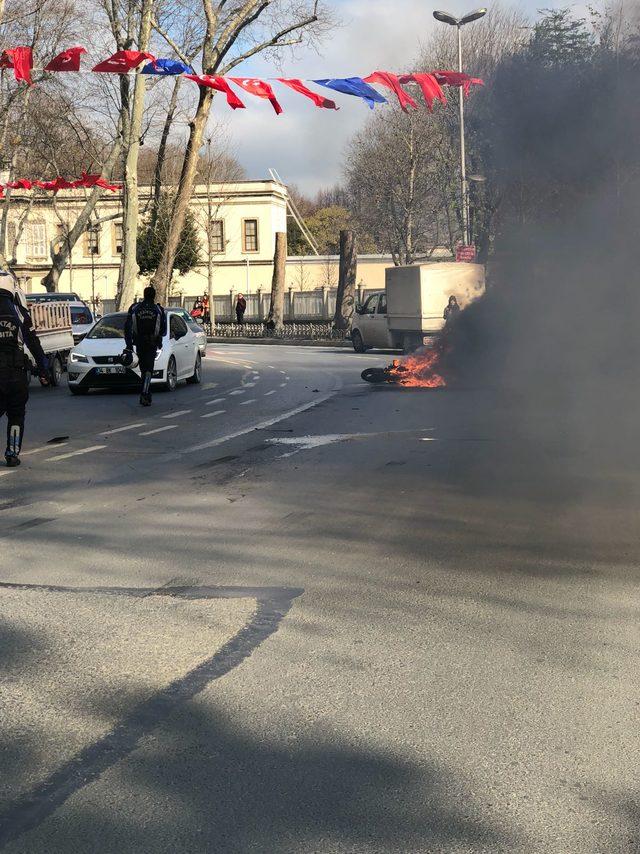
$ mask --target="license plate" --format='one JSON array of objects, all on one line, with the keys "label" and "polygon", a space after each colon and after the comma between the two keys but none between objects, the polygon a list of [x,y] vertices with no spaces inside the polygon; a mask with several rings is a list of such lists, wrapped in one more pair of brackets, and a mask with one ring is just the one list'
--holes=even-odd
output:
[{"label": "license plate", "polygon": [[109,367],[97,368],[97,374],[124,374],[125,370],[124,366],[115,366]]}]

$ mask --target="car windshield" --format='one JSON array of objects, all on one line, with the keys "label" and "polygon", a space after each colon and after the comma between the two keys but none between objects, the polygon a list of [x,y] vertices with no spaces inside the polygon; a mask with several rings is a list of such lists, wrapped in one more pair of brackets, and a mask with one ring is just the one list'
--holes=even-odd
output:
[{"label": "car windshield", "polygon": [[88,309],[84,307],[70,307],[72,324],[81,325],[86,324],[90,324],[92,321],[91,315]]},{"label": "car windshield", "polygon": [[113,314],[100,319],[86,337],[89,339],[124,339],[124,330],[127,314]]}]

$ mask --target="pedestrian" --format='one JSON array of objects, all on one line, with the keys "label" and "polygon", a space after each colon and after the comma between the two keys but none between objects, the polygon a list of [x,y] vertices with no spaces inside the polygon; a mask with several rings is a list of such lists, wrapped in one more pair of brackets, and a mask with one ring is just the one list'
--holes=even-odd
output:
[{"label": "pedestrian", "polygon": [[460,311],[460,307],[455,296],[451,295],[448,302],[443,315],[445,322],[448,324],[456,319]]},{"label": "pedestrian", "polygon": [[134,304],[130,307],[125,325],[125,334],[126,348],[123,354],[123,363],[131,362],[134,346],[138,357],[141,377],[141,385],[140,404],[144,406],[150,406],[152,401],[150,387],[157,350],[162,348],[163,339],[166,333],[166,315],[164,309],[155,302],[156,294],[155,289],[150,286],[144,289],[142,301]]},{"label": "pedestrian", "polygon": [[203,314],[203,320],[206,325],[210,323],[209,295],[205,293],[202,298]]},{"label": "pedestrian", "polygon": [[7,414],[7,444],[5,452],[6,465],[12,467],[19,466],[24,430],[26,405],[29,398],[30,362],[24,351],[26,345],[37,364],[41,385],[49,387],[48,361],[33,327],[24,296],[18,287],[13,274],[0,270],[0,417]]},{"label": "pedestrian", "polygon": [[204,307],[201,299],[197,297],[190,315],[193,319],[198,320],[202,318],[204,313]]},{"label": "pedestrian", "polygon": [[247,305],[246,299],[244,298],[243,294],[238,294],[236,304],[236,309],[237,323],[241,326],[244,322],[244,315],[246,311]]}]

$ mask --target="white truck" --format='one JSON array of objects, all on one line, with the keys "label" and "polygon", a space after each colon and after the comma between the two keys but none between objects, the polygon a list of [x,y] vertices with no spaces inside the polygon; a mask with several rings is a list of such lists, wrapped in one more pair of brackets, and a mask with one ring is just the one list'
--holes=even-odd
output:
[{"label": "white truck", "polygon": [[[35,331],[50,362],[50,376],[51,384],[55,386],[59,385],[70,353],[74,345],[70,307],[68,303],[63,302],[31,303],[29,310]],[[35,373],[35,361],[29,351],[25,350],[30,360],[32,367]]]},{"label": "white truck", "polygon": [[451,296],[455,296],[462,309],[485,292],[484,266],[465,262],[441,262],[428,264],[387,268],[386,273],[385,290],[369,294],[363,305],[357,307],[352,323],[351,340],[355,351],[361,353],[371,348],[396,349],[408,352],[429,342],[441,329],[444,323],[444,311]]}]

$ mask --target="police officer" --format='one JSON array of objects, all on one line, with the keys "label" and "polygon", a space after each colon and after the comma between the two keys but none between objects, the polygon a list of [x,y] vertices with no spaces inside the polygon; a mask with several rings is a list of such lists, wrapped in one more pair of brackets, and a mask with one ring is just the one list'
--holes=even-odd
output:
[{"label": "police officer", "polygon": [[26,306],[26,302],[11,273],[0,270],[0,417],[6,413],[7,417],[7,444],[5,452],[6,466],[13,467],[20,465],[19,456],[23,439],[26,405],[29,395],[30,363],[24,351],[25,344],[34,358],[38,367],[41,385],[49,386],[48,369],[48,362],[38,338],[33,329],[31,318]]},{"label": "police officer", "polygon": [[154,288],[149,286],[144,289],[142,302],[136,303],[130,307],[125,325],[125,333],[126,349],[123,355],[123,364],[127,363],[135,346],[139,362],[142,384],[140,402],[142,406],[150,406],[152,401],[150,387],[155,360],[157,350],[162,348],[162,341],[166,331],[166,316],[163,308],[155,302],[156,293]]}]

